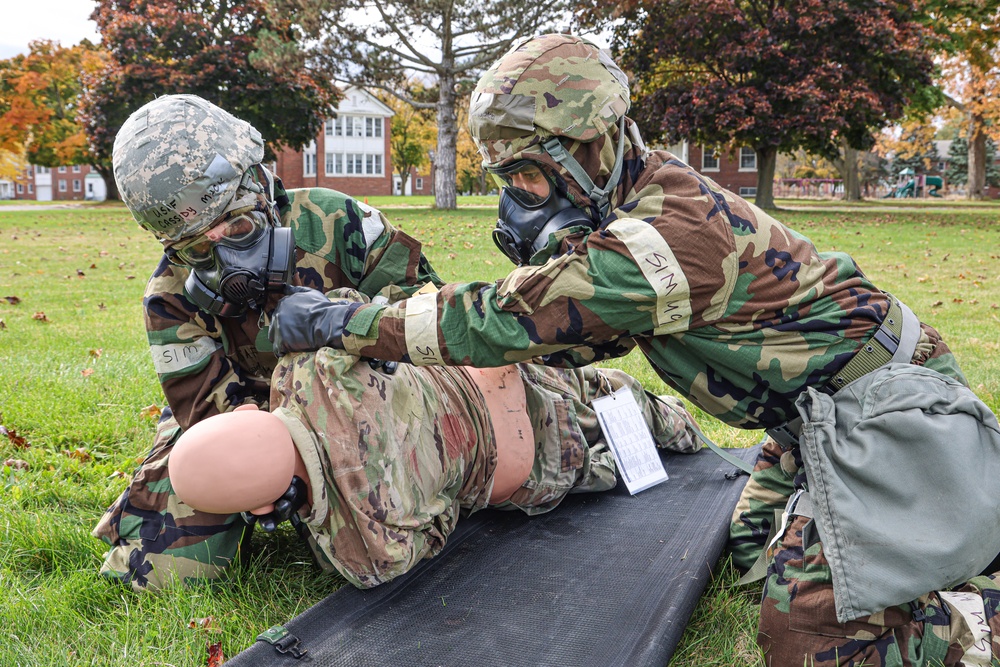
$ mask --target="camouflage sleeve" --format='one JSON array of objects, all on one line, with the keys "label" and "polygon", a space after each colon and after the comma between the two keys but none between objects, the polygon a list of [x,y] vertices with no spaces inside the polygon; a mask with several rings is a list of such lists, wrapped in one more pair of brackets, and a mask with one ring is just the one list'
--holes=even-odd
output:
[{"label": "camouflage sleeve", "polygon": [[302,283],[326,290],[345,287],[355,288],[371,297],[387,285],[397,285],[412,293],[428,282],[440,285],[441,281],[422,252],[420,243],[392,226],[380,211],[339,192],[322,187],[288,191],[289,206],[282,218],[293,229],[296,245],[305,255],[297,259],[297,272]]},{"label": "camouflage sleeve", "polygon": [[253,399],[251,391],[240,370],[225,354],[222,330],[215,318],[198,310],[184,295],[183,286],[188,270],[170,264],[164,256],[148,282],[143,303],[144,317],[153,364],[167,400],[178,423],[185,429],[203,419]]},{"label": "camouflage sleeve", "polygon": [[[498,366],[573,349],[594,348],[605,354],[624,338],[641,335],[663,335],[688,331],[695,315],[703,319],[717,318],[722,314],[733,272],[718,269],[735,262],[733,238],[727,226],[705,224],[702,208],[663,216],[653,224],[634,218],[617,218],[599,232],[571,234],[560,239],[562,251],[544,264],[520,267],[495,284],[481,283],[446,285],[435,295],[419,295],[393,307],[368,306],[356,312],[349,324],[344,346],[358,354],[385,359],[404,359],[416,364]],[[682,238],[686,247],[706,248],[702,253],[687,253],[679,260],[667,238]],[[619,345],[620,354],[628,351],[627,345]]]}]

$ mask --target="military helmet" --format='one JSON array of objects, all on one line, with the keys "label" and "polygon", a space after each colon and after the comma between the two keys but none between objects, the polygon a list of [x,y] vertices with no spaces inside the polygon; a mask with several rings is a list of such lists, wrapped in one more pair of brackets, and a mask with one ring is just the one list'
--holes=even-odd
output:
[{"label": "military helmet", "polygon": [[594,44],[578,36],[562,34],[549,34],[520,40],[481,77],[471,97],[469,116],[470,133],[484,158],[484,166],[495,166],[545,137],[564,137],[572,141],[591,142],[617,127],[631,105],[627,77],[611,59]]},{"label": "military helmet", "polygon": [[264,154],[264,142],[259,132],[249,124],[198,96],[184,94],[159,97],[133,112],[116,135],[112,158],[114,175],[122,198],[139,224],[164,241],[173,241],[199,233],[210,226],[227,208],[234,196],[248,168],[262,161]]}]

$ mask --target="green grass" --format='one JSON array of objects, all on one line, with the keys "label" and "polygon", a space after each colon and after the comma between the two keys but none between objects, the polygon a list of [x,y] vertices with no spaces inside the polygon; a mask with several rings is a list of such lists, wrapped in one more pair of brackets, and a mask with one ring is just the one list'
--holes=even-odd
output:
[{"label": "green grass", "polygon": [[[135,225],[121,205],[107,205],[55,210],[0,211],[0,423],[30,444],[22,449],[0,434],[0,486],[0,665],[205,665],[207,644],[219,642],[228,657],[249,646],[261,630],[295,616],[342,584],[339,579],[322,575],[311,564],[308,552],[286,531],[276,536],[255,535],[242,564],[222,583],[154,595],[137,595],[96,578],[104,547],[88,533],[152,442],[154,420],[143,416],[143,407],[164,404],[145,342],[140,304],[145,279],[158,256],[158,245]],[[814,240],[821,249],[848,251],[878,284],[898,295],[941,331],[959,357],[973,387],[995,411],[1000,402],[1000,205],[940,203],[883,210],[873,204],[845,207],[841,202],[809,202],[806,210],[783,211],[777,216]],[[496,198],[471,199],[472,207],[442,211],[412,206],[392,207],[405,198],[369,198],[393,223],[424,242],[428,256],[444,280],[495,279],[510,268],[489,240]],[[758,589],[732,589],[736,577],[724,562],[700,604],[671,665],[753,665]],[[753,444],[760,435],[702,420],[710,436],[729,447]],[[642,358],[635,354],[609,364],[634,374],[657,392],[665,389]],[[197,619],[213,618],[207,629]]]}]

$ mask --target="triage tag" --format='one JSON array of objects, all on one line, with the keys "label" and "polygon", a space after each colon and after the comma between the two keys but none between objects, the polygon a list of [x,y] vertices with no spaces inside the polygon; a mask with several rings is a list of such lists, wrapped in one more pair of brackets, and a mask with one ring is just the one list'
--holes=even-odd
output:
[{"label": "triage tag", "polygon": [[667,480],[668,476],[662,463],[643,415],[631,392],[623,387],[611,395],[593,399],[592,405],[598,417],[598,421],[614,457],[620,473],[631,495]]}]

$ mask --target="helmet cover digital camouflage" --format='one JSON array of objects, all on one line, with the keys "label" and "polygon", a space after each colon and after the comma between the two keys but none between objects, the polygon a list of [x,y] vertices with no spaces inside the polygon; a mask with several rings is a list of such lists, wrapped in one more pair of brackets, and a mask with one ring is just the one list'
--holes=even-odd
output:
[{"label": "helmet cover digital camouflage", "polygon": [[550,34],[520,40],[481,77],[470,99],[469,124],[471,135],[484,158],[484,166],[495,166],[547,137],[565,137],[573,141],[590,142],[611,132],[630,108],[630,98],[627,77],[615,63],[594,44],[578,36],[559,34]]},{"label": "helmet cover digital camouflage", "polygon": [[198,96],[185,94],[159,97],[134,112],[125,122],[116,137],[113,150],[113,171],[121,196],[139,224],[164,241],[173,241],[202,232],[226,210],[237,191],[246,170],[264,159],[264,143],[260,133],[248,123]]}]

